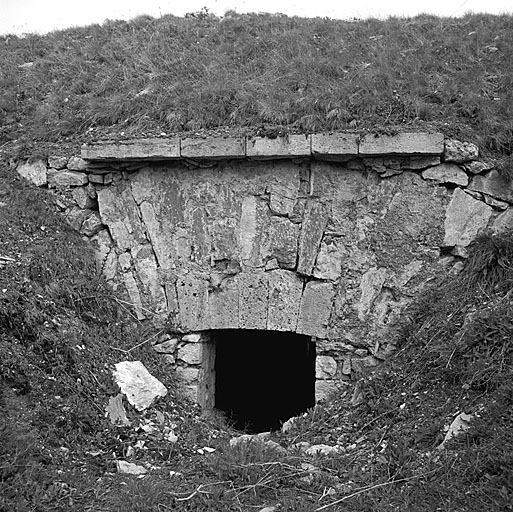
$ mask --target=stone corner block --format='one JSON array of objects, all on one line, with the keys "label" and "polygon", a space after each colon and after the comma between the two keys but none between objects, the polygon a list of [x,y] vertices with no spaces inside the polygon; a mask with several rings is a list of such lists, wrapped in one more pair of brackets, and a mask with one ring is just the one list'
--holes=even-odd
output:
[{"label": "stone corner block", "polygon": [[181,138],[181,156],[187,158],[210,159],[228,159],[243,158],[246,156],[245,137],[208,137],[206,138]]},{"label": "stone corner block", "polygon": [[81,157],[85,160],[117,160],[121,161],[126,160],[159,160],[180,159],[180,140],[177,136],[173,138],[159,138],[135,139],[120,141],[104,141],[86,144],[81,147]]},{"label": "stone corner block", "polygon": [[419,133],[399,133],[395,135],[389,135],[369,134],[365,135],[360,139],[359,156],[398,155],[441,155],[444,150],[444,135],[441,133],[417,132]]},{"label": "stone corner block", "polygon": [[314,134],[311,136],[312,142],[312,148],[311,146],[312,155],[318,158],[326,158],[330,160],[335,160],[338,158],[345,159],[352,156],[357,156],[359,151],[359,137],[357,134],[347,133],[334,133],[332,134]]},{"label": "stone corner block", "polygon": [[274,138],[256,137],[246,139],[246,156],[252,158],[282,158],[309,157],[311,154],[311,136],[301,135],[289,135],[287,136]]}]

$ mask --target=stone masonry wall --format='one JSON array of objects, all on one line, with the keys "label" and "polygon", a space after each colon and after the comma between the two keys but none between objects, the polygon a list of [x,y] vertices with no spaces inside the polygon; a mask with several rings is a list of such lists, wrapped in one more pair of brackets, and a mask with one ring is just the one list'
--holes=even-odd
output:
[{"label": "stone masonry wall", "polygon": [[504,181],[490,163],[479,159],[477,146],[444,139],[440,134],[404,134],[378,137],[339,134],[279,139],[157,139],[85,146],[81,158],[51,158],[18,164],[17,171],[38,186],[49,187],[69,224],[96,245],[99,267],[112,286],[124,291],[138,319],[149,319],[168,328],[155,347],[184,380],[192,396],[198,399],[198,383],[210,383],[207,375],[213,365],[206,332],[215,329],[251,329],[289,331],[312,336],[317,345],[317,398],[321,398],[342,382],[375,365],[393,350],[402,311],[438,273],[461,271],[468,245],[483,230],[501,231],[513,228],[513,185]]}]

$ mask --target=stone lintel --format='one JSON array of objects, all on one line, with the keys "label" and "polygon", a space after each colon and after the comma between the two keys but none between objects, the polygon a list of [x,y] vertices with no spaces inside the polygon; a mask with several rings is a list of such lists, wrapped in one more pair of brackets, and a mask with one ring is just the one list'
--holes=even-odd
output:
[{"label": "stone lintel", "polygon": [[344,161],[357,156],[365,157],[386,156],[442,155],[444,148],[444,137],[442,133],[417,132],[419,133],[401,133],[394,135],[367,134],[361,137],[354,133],[315,134],[311,135],[295,134],[274,138],[258,137],[222,137],[218,136],[201,138],[185,137],[134,139],[119,141],[108,140],[95,142],[83,145],[81,152],[82,159],[90,162],[90,167],[94,167],[94,162],[125,161],[144,161],[177,160],[188,158],[207,159],[241,159],[246,157],[253,159],[272,159],[313,157],[327,160]]},{"label": "stone lintel", "polygon": [[323,158],[331,160],[346,160],[349,158],[358,156],[359,148],[359,137],[357,134],[349,133],[335,133],[331,134],[314,134],[310,137],[312,141],[311,150],[313,157]]},{"label": "stone lintel", "polygon": [[187,158],[210,159],[232,159],[245,158],[246,154],[245,141],[245,137],[208,137],[206,138],[187,138],[181,139],[181,156]]},{"label": "stone lintel", "polygon": [[259,137],[247,138],[246,143],[246,157],[261,159],[272,158],[284,158],[307,157],[311,157],[311,137],[304,135],[290,135],[283,137],[272,138]]},{"label": "stone lintel", "polygon": [[360,139],[359,156],[398,155],[441,155],[444,150],[444,135],[441,133],[434,133],[420,132],[416,133],[401,133],[394,135],[367,134]]},{"label": "stone lintel", "polygon": [[160,138],[134,139],[123,141],[105,141],[82,145],[81,155],[84,160],[99,160],[103,161],[114,160],[165,160],[180,159],[180,138],[177,137],[173,138]]}]

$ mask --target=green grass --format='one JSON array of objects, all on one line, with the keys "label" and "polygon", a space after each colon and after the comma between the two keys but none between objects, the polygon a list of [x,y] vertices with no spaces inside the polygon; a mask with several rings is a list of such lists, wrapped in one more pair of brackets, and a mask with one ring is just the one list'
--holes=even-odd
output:
[{"label": "green grass", "polygon": [[[253,133],[277,126],[284,131],[313,132],[332,130],[435,129],[477,142],[484,152],[508,158],[513,150],[513,16],[469,15],[456,19],[422,15],[411,19],[365,20],[357,22],[229,13],[224,19],[209,15],[184,18],[165,16],[159,19],[140,17],[130,22],[119,21],[22,38],[14,36],[0,38],[0,141],[58,141],[65,137],[168,133],[213,130]],[[32,61],[29,69],[18,66]]]}]

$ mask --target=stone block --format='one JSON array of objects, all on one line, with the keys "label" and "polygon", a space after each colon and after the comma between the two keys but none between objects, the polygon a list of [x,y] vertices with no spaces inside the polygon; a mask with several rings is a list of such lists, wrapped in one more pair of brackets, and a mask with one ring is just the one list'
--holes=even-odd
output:
[{"label": "stone block", "polygon": [[339,391],[341,385],[340,381],[336,380],[316,380],[315,385],[315,398],[316,402],[320,402],[328,399]]},{"label": "stone block", "polygon": [[291,222],[288,218],[278,217],[272,217],[271,220],[269,235],[269,249],[272,257],[276,258],[281,268],[294,269],[297,261],[299,230],[299,226]]},{"label": "stone block", "polygon": [[83,210],[88,213],[87,217],[84,220],[80,228],[80,233],[88,237],[91,237],[103,230],[104,226],[102,223],[98,212],[89,210]]},{"label": "stone block", "polygon": [[318,279],[329,280],[334,281],[340,278],[343,260],[347,256],[347,252],[343,244],[340,240],[335,240],[328,242],[322,241],[313,273],[313,276]]},{"label": "stone block", "polygon": [[209,328],[207,321],[208,303],[208,289],[206,279],[188,275],[178,279],[176,285],[177,295],[179,307],[179,319],[181,327],[185,330],[190,331],[201,331]]},{"label": "stone block", "polygon": [[387,277],[387,272],[385,268],[371,268],[361,277],[360,286],[361,293],[357,308],[358,319],[362,322],[366,322],[367,318],[373,307],[375,302],[379,295]]},{"label": "stone block", "polygon": [[154,312],[162,312],[166,310],[167,304],[164,288],[160,282],[155,255],[150,244],[149,244],[134,247],[131,252],[137,274],[142,285],[143,291],[148,301],[148,305]]},{"label": "stone block", "polygon": [[265,330],[267,327],[267,318],[269,294],[268,281],[268,273],[243,273],[239,274],[239,325],[241,329],[246,329]]},{"label": "stone block", "polygon": [[333,134],[315,134],[311,135],[312,143],[311,149],[313,156],[323,159],[336,161],[337,160],[345,160],[349,157],[358,155],[359,137],[357,134],[345,133],[335,133]]},{"label": "stone block", "polygon": [[97,142],[83,145],[81,149],[81,155],[84,160],[115,160],[119,161],[130,160],[171,160],[180,158],[180,139],[176,137],[174,138],[158,138],[136,139],[121,141],[111,141]]},{"label": "stone block", "polygon": [[72,190],[72,196],[74,200],[80,208],[85,209],[89,209],[95,205],[95,200],[90,197],[88,190],[84,187],[77,187]]},{"label": "stone block", "polygon": [[401,133],[394,135],[377,135],[369,134],[362,137],[360,141],[359,152],[359,156],[373,156],[394,154],[395,155],[442,155],[444,148],[444,137],[442,133],[421,133]]},{"label": "stone block", "polygon": [[88,215],[88,211],[79,208],[75,206],[71,207],[73,208],[68,209],[65,213],[64,219],[68,225],[72,227],[75,230],[79,232],[84,221]]},{"label": "stone block", "polygon": [[455,188],[453,195],[446,212],[445,225],[445,235],[443,243],[444,247],[451,247],[457,245],[464,247],[468,246],[482,229],[486,228],[493,211],[491,207],[467,194],[461,188]]},{"label": "stone block", "polygon": [[100,216],[103,223],[108,226],[111,234],[119,249],[124,251],[147,242],[142,226],[137,207],[129,189],[122,189],[120,190],[116,187],[109,187],[98,190],[98,201]]},{"label": "stone block", "polygon": [[160,343],[153,345],[153,350],[157,352],[157,353],[168,354],[174,354],[178,344],[178,339],[176,338],[172,338]]},{"label": "stone block", "polygon": [[502,233],[511,232],[513,231],[513,209],[511,208],[499,214],[492,224],[492,229],[494,233],[498,234]]},{"label": "stone block", "polygon": [[87,169],[87,162],[81,158],[77,157],[71,157],[68,162],[67,164],[67,168],[72,171],[83,171]]},{"label": "stone block", "polygon": [[335,293],[333,284],[324,282],[315,281],[311,281],[306,284],[301,300],[297,329],[297,333],[323,338],[325,337],[329,321]]},{"label": "stone block", "polygon": [[463,164],[466,171],[474,175],[481,174],[488,171],[492,170],[494,166],[493,162],[479,161],[470,161]]},{"label": "stone block", "polygon": [[202,352],[203,348],[201,343],[192,343],[191,344],[187,344],[182,347],[178,349],[177,358],[182,361],[188,364],[194,365],[201,364],[202,360]]},{"label": "stone block", "polygon": [[58,156],[49,156],[48,159],[48,167],[53,168],[59,170],[66,168],[66,167],[68,163],[68,157]]},{"label": "stone block", "polygon": [[103,185],[104,183],[104,175],[102,174],[90,174],[88,175],[90,183],[98,184]]},{"label": "stone block", "polygon": [[232,159],[245,157],[245,138],[225,137],[208,137],[204,138],[185,138],[181,139],[181,157],[204,159]]},{"label": "stone block", "polygon": [[19,175],[29,181],[36,186],[39,187],[45,186],[47,183],[47,168],[45,164],[42,160],[37,160],[33,161],[28,161],[22,164],[18,165],[16,169]]},{"label": "stone block", "polygon": [[192,334],[188,334],[181,337],[182,341],[190,343],[199,343],[201,340],[201,334],[197,333],[190,333]]},{"label": "stone block", "polygon": [[297,327],[299,308],[303,286],[303,280],[293,272],[282,270],[275,270],[268,272],[269,294],[269,299],[267,319],[267,329],[271,330],[295,332]]},{"label": "stone block", "polygon": [[137,316],[138,320],[142,320],[146,318],[146,317],[143,311],[143,307],[139,290],[137,284],[133,275],[131,271],[123,273],[123,278],[124,284],[130,300],[130,304]]},{"label": "stone block", "polygon": [[239,302],[238,275],[225,277],[215,288],[210,287],[208,293],[208,318],[207,322],[210,329],[239,329]]},{"label": "stone block", "polygon": [[286,215],[291,215],[294,209],[299,190],[300,181],[298,177],[294,176],[284,182],[274,183],[270,186],[270,191],[269,206],[272,214],[285,216]]},{"label": "stone block", "polygon": [[176,369],[176,373],[183,382],[187,384],[196,383],[198,382],[200,370],[196,368],[185,367],[185,368],[180,367]]},{"label": "stone block", "polygon": [[333,379],[336,375],[337,371],[337,363],[333,357],[329,356],[316,356],[316,369],[315,373],[316,379],[320,379],[325,380]]},{"label": "stone block", "polygon": [[491,196],[497,199],[513,203],[513,183],[502,176],[501,176],[497,170],[493,170],[484,176],[478,175],[473,178],[469,186],[469,190],[480,192]]},{"label": "stone block", "polygon": [[53,169],[49,169],[47,173],[48,186],[51,188],[66,189],[64,188],[78,187],[83,186],[88,184],[88,178],[87,174],[81,172],[75,171],[65,171],[67,170],[58,171]]},{"label": "stone block", "polygon": [[287,135],[289,136],[278,137],[273,139],[262,137],[247,138],[246,143],[246,155],[251,158],[278,158],[283,157],[287,158],[298,157],[310,157],[311,153],[311,141],[310,136],[300,135]]},{"label": "stone block", "polygon": [[306,206],[303,219],[299,241],[298,266],[297,270],[300,274],[311,275],[313,270],[322,238],[329,219],[327,207],[321,203],[316,201],[309,201]]},{"label": "stone block", "polygon": [[464,187],[468,185],[469,180],[467,175],[458,165],[450,163],[444,163],[437,166],[427,169],[422,172],[422,177],[426,180],[430,180],[438,184],[445,183],[449,183],[464,186]]},{"label": "stone block", "polygon": [[462,163],[477,159],[479,155],[479,149],[475,144],[468,142],[463,142],[452,139],[446,139],[444,146],[444,162],[451,162]]}]

